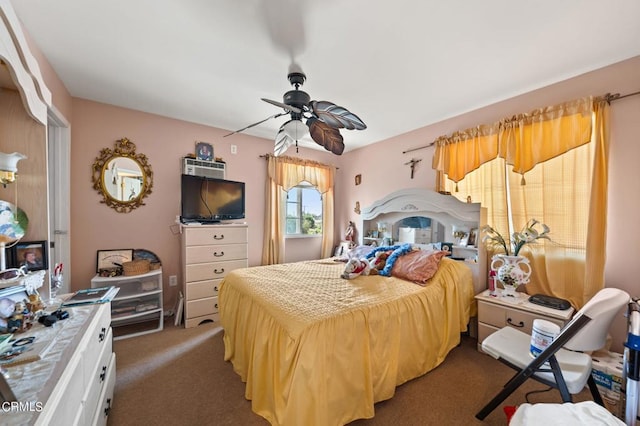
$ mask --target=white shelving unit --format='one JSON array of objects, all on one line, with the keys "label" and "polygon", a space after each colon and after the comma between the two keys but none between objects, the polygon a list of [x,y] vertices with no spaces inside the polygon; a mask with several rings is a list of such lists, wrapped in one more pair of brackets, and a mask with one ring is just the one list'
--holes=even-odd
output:
[{"label": "white shelving unit", "polygon": [[144,274],[129,276],[103,277],[95,276],[91,282],[92,288],[115,286],[121,288],[111,303],[111,309],[112,327],[117,330],[117,327],[139,323],[154,322],[158,324],[155,328],[132,332],[116,336],[114,340],[124,339],[162,330],[164,318],[163,311],[163,296],[162,269],[157,269]]}]

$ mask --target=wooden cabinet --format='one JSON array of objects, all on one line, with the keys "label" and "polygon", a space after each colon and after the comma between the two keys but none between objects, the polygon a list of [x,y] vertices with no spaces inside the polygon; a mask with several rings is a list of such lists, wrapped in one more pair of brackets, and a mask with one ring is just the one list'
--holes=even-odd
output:
[{"label": "wooden cabinet", "polygon": [[32,406],[33,409],[18,409],[14,411],[2,411],[0,424],[7,425],[33,424],[38,425],[106,425],[113,398],[116,370],[116,357],[112,347],[112,335],[110,309],[110,303],[98,305],[89,305],[64,309],[70,314],[68,319],[62,320],[53,327],[45,327],[38,324],[26,334],[21,336],[35,335],[37,339],[52,339],[53,343],[43,359],[8,368],[8,383],[22,407]]},{"label": "wooden cabinet", "polygon": [[184,283],[184,309],[185,327],[193,327],[207,321],[218,321],[218,290],[220,282],[231,270],[248,267],[248,228],[246,224],[221,224],[219,225],[185,225],[181,227],[182,233],[181,243],[182,247],[182,276]]},{"label": "wooden cabinet", "polygon": [[501,328],[508,326],[516,328],[525,333],[531,334],[534,319],[543,319],[554,323],[562,327],[570,320],[574,312],[573,307],[566,310],[559,310],[548,308],[528,302],[528,295],[524,294],[517,298],[501,296],[498,289],[498,296],[491,296],[489,291],[487,290],[475,296],[478,304],[478,350],[481,350],[482,341],[491,334]]},{"label": "wooden cabinet", "polygon": [[[111,303],[112,326],[117,327],[115,340],[141,335],[162,330],[164,326],[162,268],[143,274],[128,276],[105,277],[95,276],[91,282],[92,288],[114,286],[119,288],[118,293]],[[145,322],[152,323],[153,328],[147,329],[140,329],[132,332],[124,328],[119,328],[124,326]]]}]

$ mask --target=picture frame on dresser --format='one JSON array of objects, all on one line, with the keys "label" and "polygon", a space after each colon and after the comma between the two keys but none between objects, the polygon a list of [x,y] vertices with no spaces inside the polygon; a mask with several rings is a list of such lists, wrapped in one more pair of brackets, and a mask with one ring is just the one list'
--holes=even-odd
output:
[{"label": "picture frame on dresser", "polygon": [[12,252],[10,257],[9,268],[18,268],[26,265],[28,271],[48,270],[48,258],[47,251],[48,241],[35,241],[29,242],[23,241],[14,245],[11,249]]}]

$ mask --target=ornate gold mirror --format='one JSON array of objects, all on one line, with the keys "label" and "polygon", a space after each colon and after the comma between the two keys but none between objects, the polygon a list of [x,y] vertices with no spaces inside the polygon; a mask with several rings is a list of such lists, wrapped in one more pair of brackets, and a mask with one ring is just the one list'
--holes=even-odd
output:
[{"label": "ornate gold mirror", "polygon": [[93,174],[92,179],[94,189],[104,197],[101,202],[121,213],[126,213],[145,204],[143,200],[151,191],[153,183],[153,172],[147,161],[147,156],[136,152],[135,144],[124,138],[117,141],[113,150],[108,148],[102,149],[93,164]]}]

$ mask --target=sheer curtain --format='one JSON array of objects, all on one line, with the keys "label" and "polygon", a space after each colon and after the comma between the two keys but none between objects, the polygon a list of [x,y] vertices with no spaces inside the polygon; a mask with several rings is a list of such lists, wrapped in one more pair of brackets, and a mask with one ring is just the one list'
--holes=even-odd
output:
[{"label": "sheer curtain", "polygon": [[[535,218],[551,227],[552,242],[527,246],[521,253],[530,259],[533,269],[531,281],[527,286],[528,293],[545,293],[570,300],[574,306],[579,308],[596,292],[604,286],[604,250],[606,226],[608,144],[608,105],[605,101],[586,98],[512,117],[491,126],[492,137],[478,143],[496,144],[498,153],[496,157],[472,168],[459,161],[453,163],[454,179],[444,179],[444,188],[463,201],[470,197],[487,208],[488,222],[504,236],[522,228],[530,218]],[[444,166],[437,170],[448,178]],[[441,149],[447,150],[448,144],[440,144]],[[436,156],[447,156],[436,149]],[[444,164],[434,160],[434,167]]]},{"label": "sheer curtain", "polygon": [[288,190],[304,181],[308,182],[317,188],[322,195],[323,229],[321,257],[330,257],[332,252],[334,228],[334,189],[335,167],[308,160],[284,156],[276,157],[269,155],[267,159],[268,163],[267,169],[265,218],[262,265],[284,263],[286,203],[286,195]]}]

